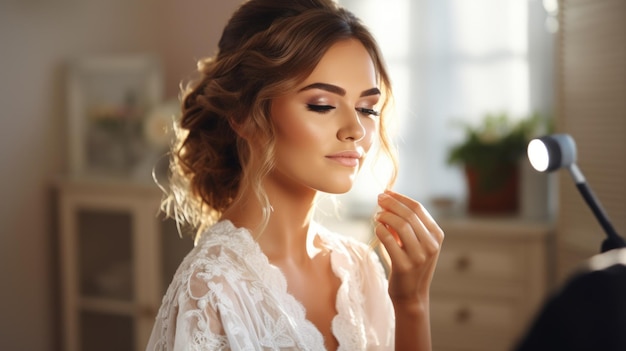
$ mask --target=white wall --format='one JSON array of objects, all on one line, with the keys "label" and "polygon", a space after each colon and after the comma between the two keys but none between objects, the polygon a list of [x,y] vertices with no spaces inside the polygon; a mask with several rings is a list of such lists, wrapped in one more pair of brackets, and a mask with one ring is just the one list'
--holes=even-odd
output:
[{"label": "white wall", "polygon": [[63,63],[69,58],[80,55],[146,52],[160,53],[164,61],[168,96],[175,97],[178,91],[178,82],[194,71],[196,58],[214,52],[221,29],[239,1],[195,0],[174,1],[124,0],[2,0],[0,6],[0,261],[0,348],[4,350],[54,350],[57,339],[56,312],[58,308],[53,225],[49,193],[51,180],[66,169],[66,131],[64,109]]}]

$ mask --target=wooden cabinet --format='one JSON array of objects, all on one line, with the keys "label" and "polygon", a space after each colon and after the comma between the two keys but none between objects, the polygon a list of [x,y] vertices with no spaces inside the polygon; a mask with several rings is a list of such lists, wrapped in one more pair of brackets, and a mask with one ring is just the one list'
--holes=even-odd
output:
[{"label": "wooden cabinet", "polygon": [[153,185],[105,182],[84,180],[64,180],[57,183],[60,233],[60,263],[62,283],[62,313],[64,350],[70,351],[129,350],[144,350],[164,292],[181,260],[193,245],[193,239],[179,237],[175,223],[157,214],[162,193]]},{"label": "wooden cabinet", "polygon": [[431,314],[433,341],[433,349],[439,351],[452,350],[501,351],[510,349],[526,329],[546,296],[548,280],[551,274],[548,262],[548,253],[552,229],[549,224],[510,219],[443,218],[438,221],[446,235],[431,288]]}]

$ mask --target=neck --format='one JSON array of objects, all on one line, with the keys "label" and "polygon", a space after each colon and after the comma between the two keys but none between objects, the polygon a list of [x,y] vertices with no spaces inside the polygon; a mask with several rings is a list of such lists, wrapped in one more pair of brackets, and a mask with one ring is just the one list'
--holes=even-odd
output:
[{"label": "neck", "polygon": [[313,215],[317,191],[309,188],[302,188],[286,187],[284,183],[269,177],[263,185],[272,207],[268,223],[264,228],[260,228],[263,218],[263,211],[262,206],[251,191],[243,194],[242,201],[235,204],[224,213],[223,218],[231,221],[235,226],[247,228],[258,242],[263,252],[272,262],[291,261],[302,263],[308,261],[314,253],[313,235],[309,235],[310,222]]}]

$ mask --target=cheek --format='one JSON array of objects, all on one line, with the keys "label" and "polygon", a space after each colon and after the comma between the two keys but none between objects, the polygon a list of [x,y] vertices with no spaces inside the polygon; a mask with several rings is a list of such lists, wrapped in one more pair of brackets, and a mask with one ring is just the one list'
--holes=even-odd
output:
[{"label": "cheek", "polygon": [[292,163],[299,162],[305,162],[304,160],[318,157],[325,152],[325,148],[329,141],[329,131],[320,120],[313,118],[305,118],[294,111],[288,114],[284,112],[279,116],[281,120],[276,120],[275,127],[276,135],[275,133],[276,150],[279,162],[284,161]]},{"label": "cheek", "polygon": [[284,144],[284,147],[302,149],[312,149],[316,148],[316,145],[323,143],[324,138],[327,138],[322,128],[312,123],[307,123],[297,122],[295,123],[289,123],[281,125],[277,130],[277,143]]}]

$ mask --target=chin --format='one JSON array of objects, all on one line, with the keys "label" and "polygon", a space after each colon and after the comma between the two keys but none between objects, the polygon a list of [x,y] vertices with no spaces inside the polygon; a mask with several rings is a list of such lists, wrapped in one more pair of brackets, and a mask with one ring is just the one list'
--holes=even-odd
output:
[{"label": "chin", "polygon": [[339,195],[344,194],[348,192],[353,188],[354,184],[354,180],[352,178],[350,181],[343,183],[345,182],[336,182],[328,186],[324,186],[316,187],[317,190],[323,192],[331,194]]}]

